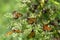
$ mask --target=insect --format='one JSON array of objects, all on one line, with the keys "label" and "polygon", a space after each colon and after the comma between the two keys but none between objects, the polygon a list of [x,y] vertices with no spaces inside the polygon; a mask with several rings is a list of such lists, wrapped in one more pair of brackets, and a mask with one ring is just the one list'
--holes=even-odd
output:
[{"label": "insect", "polygon": [[5,36],[8,36],[12,34],[14,32],[10,31],[6,33]]},{"label": "insect", "polygon": [[14,29],[10,31],[5,34],[5,36],[8,36],[14,33],[21,33],[23,32],[17,29]]},{"label": "insect", "polygon": [[47,25],[49,24],[47,24],[43,26],[43,30],[46,31],[51,31],[53,29]]},{"label": "insect", "polygon": [[27,18],[28,23],[31,24],[36,23],[36,18]]},{"label": "insect", "polygon": [[31,38],[35,36],[35,33],[33,29],[29,35],[29,38]]},{"label": "insect", "polygon": [[14,11],[13,14],[14,19],[17,19],[22,16],[22,14],[17,12],[18,11]]},{"label": "insect", "polygon": [[18,33],[20,33],[23,32],[18,29],[14,29],[11,31]]}]

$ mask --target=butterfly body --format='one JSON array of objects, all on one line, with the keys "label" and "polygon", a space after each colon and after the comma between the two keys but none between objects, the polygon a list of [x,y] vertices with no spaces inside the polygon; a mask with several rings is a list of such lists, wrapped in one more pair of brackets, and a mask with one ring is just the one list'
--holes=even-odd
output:
[{"label": "butterfly body", "polygon": [[21,31],[17,29],[12,30],[13,32],[20,33]]},{"label": "butterfly body", "polygon": [[53,29],[50,27],[47,26],[49,25],[44,25],[43,28],[44,31],[51,31]]},{"label": "butterfly body", "polygon": [[14,33],[21,33],[23,32],[17,29],[14,29],[10,31],[5,34],[5,36],[8,36]]},{"label": "butterfly body", "polygon": [[35,23],[36,22],[36,18],[27,18],[28,23],[31,24]]},{"label": "butterfly body", "polygon": [[14,11],[13,14],[14,19],[17,19],[22,16],[22,14],[17,12],[18,11]]},{"label": "butterfly body", "polygon": [[10,31],[6,33],[5,36],[8,36],[14,33],[11,31]]},{"label": "butterfly body", "polygon": [[35,36],[35,33],[33,29],[29,35],[29,38],[31,38]]}]

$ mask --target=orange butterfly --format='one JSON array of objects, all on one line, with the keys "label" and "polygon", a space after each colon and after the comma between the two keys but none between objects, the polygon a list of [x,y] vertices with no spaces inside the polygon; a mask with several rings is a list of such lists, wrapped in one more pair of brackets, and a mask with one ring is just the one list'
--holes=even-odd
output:
[{"label": "orange butterfly", "polygon": [[5,36],[8,36],[14,33],[11,31],[10,31],[6,33]]},{"label": "orange butterfly", "polygon": [[21,14],[16,11],[14,11],[13,14],[14,19],[17,19],[23,15]]},{"label": "orange butterfly", "polygon": [[15,29],[11,31],[18,33],[19,33],[23,32],[18,29]]},{"label": "orange butterfly", "polygon": [[31,24],[35,23],[36,22],[36,18],[27,18],[28,23]]},{"label": "orange butterfly", "polygon": [[31,38],[35,36],[35,34],[34,30],[32,30],[28,37]]},{"label": "orange butterfly", "polygon": [[43,26],[43,30],[47,31],[45,30],[50,31],[52,30],[52,28],[47,26],[49,25],[47,24]]},{"label": "orange butterfly", "polygon": [[14,32],[17,33],[21,33],[23,32],[17,29],[13,29],[15,30],[12,30],[6,33],[5,36],[8,36],[14,33]]}]

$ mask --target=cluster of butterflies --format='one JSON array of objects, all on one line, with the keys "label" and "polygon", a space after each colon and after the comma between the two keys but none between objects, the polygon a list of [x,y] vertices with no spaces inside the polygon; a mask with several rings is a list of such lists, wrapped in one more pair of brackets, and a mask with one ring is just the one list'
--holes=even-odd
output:
[{"label": "cluster of butterflies", "polygon": [[[18,11],[14,11],[13,14],[13,18],[15,19],[19,19],[17,18],[24,16],[22,14],[17,12]],[[22,33],[22,31],[17,29],[14,29],[6,33],[6,35],[11,35],[13,33]],[[36,18],[27,18],[27,22],[30,24],[36,23]],[[50,31],[53,29],[47,25],[49,24],[45,24],[43,27],[43,30],[47,31],[45,30]],[[35,36],[35,31],[33,29],[29,35],[29,38],[33,38],[31,37]]]},{"label": "cluster of butterflies", "polygon": [[[17,19],[23,16],[22,14],[16,11],[14,11],[13,14],[13,18],[16,19]],[[13,33],[22,33],[22,31],[17,29],[15,29],[11,30],[11,31],[6,33],[6,35],[11,35]],[[31,24],[36,23],[37,19],[35,18],[27,18],[28,25],[29,24]],[[51,26],[50,28],[48,24],[44,24],[43,26],[43,30],[46,31],[51,31],[52,30]],[[27,36],[30,38],[31,38],[35,36],[35,31],[32,29],[31,33]],[[33,9],[31,8],[32,9],[28,9],[33,12],[35,12],[35,10],[36,10],[38,5],[33,5]],[[43,9],[43,13],[47,13],[47,10],[49,9]],[[50,23],[50,24],[55,25],[54,23]],[[47,2],[47,0],[44,1]]]},{"label": "cluster of butterflies", "polygon": [[[23,33],[21,30],[15,29],[13,30],[12,30],[6,33],[5,36],[7,37],[12,34],[15,33]],[[33,29],[30,34],[29,33],[28,38],[31,38],[35,36],[35,33]]]},{"label": "cluster of butterflies", "polygon": [[[10,31],[5,34],[5,36],[12,35],[10,34],[17,33],[22,33],[22,31],[18,29],[14,29]],[[18,11],[14,11],[13,14],[13,18],[15,19],[19,19],[17,18],[24,16],[22,14],[17,12]],[[31,24],[32,24],[36,22],[36,18],[27,18],[28,23]],[[32,30],[29,36],[29,37],[33,37],[35,33],[34,30]]]}]

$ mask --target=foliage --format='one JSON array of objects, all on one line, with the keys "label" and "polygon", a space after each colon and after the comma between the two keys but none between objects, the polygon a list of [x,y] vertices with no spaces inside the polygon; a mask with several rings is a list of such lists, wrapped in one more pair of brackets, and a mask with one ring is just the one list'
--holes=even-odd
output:
[{"label": "foliage", "polygon": [[[60,37],[60,1],[58,0],[0,0],[0,40],[53,40],[54,37]],[[22,32],[24,33],[12,33],[11,35],[7,36],[5,34],[13,29],[14,28],[24,31]],[[13,11],[16,11],[22,14],[24,16],[17,18],[19,19],[14,19],[13,16]],[[36,20],[37,18],[36,23],[30,24],[27,22],[27,18],[36,18]],[[51,31],[47,31],[46,32],[47,28],[44,32],[43,27],[45,25],[48,24],[48,26],[52,28],[52,30]],[[28,38],[28,37],[32,30],[34,30],[35,34],[34,37],[30,38]],[[53,23],[50,23],[51,22]]]}]

